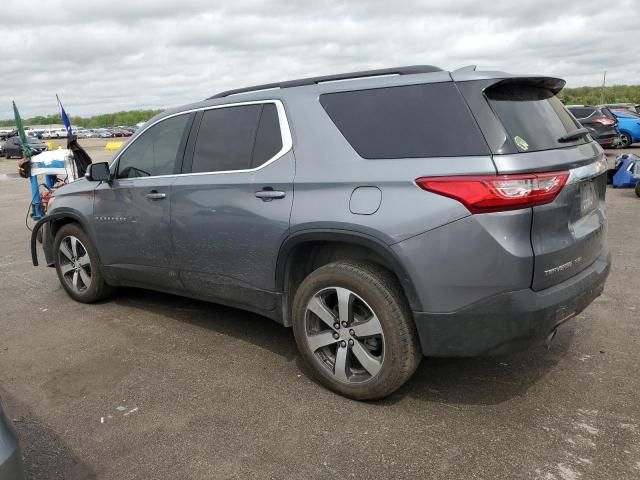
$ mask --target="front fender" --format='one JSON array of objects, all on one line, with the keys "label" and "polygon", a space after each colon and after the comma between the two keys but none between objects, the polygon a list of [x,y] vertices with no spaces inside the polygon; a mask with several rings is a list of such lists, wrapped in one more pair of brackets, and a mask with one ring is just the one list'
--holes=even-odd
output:
[{"label": "front fender", "polygon": [[[92,233],[84,217],[78,213],[72,210],[62,209],[56,209],[54,212],[48,213],[36,223],[32,230],[30,246],[31,250],[32,263],[35,267],[39,265],[37,253],[37,239],[38,233],[43,227],[51,222],[62,220],[71,220],[80,224],[93,243]],[[45,236],[50,236],[49,241],[53,241],[53,230],[49,224],[48,227],[43,233],[43,240],[46,240]],[[45,257],[48,264],[50,256],[45,250]]]}]

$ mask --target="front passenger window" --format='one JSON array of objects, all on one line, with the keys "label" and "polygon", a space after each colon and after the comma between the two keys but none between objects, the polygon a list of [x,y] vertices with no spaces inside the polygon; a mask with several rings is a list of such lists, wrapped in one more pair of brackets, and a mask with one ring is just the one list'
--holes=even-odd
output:
[{"label": "front passenger window", "polygon": [[177,158],[185,131],[191,117],[188,113],[163,120],[151,127],[139,136],[125,151],[120,157],[118,164],[117,178],[129,178],[166,175],[174,174]]}]

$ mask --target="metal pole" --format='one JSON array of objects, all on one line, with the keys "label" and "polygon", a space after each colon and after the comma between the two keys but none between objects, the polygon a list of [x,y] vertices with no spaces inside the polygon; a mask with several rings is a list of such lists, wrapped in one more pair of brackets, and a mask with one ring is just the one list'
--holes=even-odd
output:
[{"label": "metal pole", "polygon": [[604,71],[603,80],[601,91],[601,99],[600,104],[604,104],[604,95],[606,80],[606,71]]}]

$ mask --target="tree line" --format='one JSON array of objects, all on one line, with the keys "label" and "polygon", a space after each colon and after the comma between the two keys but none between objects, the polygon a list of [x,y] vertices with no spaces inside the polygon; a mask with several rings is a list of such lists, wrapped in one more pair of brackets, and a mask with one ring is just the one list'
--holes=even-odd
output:
[{"label": "tree line", "polygon": [[601,87],[588,87],[566,88],[561,91],[558,96],[565,104],[595,105],[603,103],[607,104],[616,103],[631,103],[640,104],[640,85],[616,85],[603,88]]},{"label": "tree line", "polygon": [[[146,121],[163,110],[131,110],[93,116],[89,117],[71,116],[70,119],[73,126],[89,128],[98,128],[120,126],[132,126],[138,123]],[[36,125],[62,124],[61,115],[58,113],[53,115],[43,116],[38,116],[22,119],[25,126]],[[5,120],[0,120],[0,127],[10,127],[15,125],[15,119],[9,119]]]}]

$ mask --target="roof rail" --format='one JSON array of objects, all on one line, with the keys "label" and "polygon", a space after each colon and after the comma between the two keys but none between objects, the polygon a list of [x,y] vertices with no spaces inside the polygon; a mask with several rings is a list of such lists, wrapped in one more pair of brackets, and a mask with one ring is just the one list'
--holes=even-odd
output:
[{"label": "roof rail", "polygon": [[396,67],[331,75],[325,76],[313,77],[254,86],[230,90],[219,93],[206,99],[208,100],[225,97],[231,95],[261,90],[280,88],[288,88],[334,81],[389,75],[403,75],[438,72],[443,70],[437,67],[429,65],[414,65],[412,66]]}]

